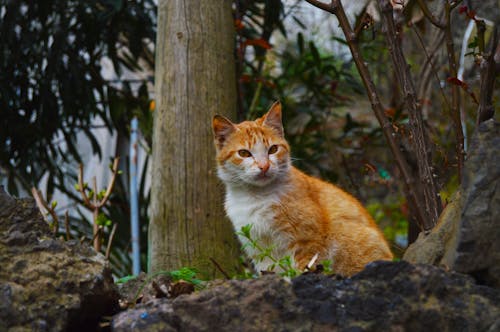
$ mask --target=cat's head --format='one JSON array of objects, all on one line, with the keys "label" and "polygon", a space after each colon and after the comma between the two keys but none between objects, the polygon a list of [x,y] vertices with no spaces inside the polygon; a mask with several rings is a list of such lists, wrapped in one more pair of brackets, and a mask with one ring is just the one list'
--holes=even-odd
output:
[{"label": "cat's head", "polygon": [[227,184],[241,184],[262,187],[286,176],[290,167],[290,149],[284,137],[281,115],[281,105],[279,101],[274,103],[265,115],[254,121],[245,121],[236,125],[225,117],[218,115],[214,116],[212,125],[217,153],[218,175]]}]

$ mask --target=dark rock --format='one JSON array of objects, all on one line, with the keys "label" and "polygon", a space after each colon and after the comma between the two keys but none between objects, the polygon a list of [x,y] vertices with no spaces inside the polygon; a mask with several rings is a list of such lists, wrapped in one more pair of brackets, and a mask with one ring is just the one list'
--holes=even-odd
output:
[{"label": "dark rock", "polygon": [[500,178],[500,124],[490,120],[479,125],[471,142],[470,151],[465,165],[462,185],[463,197],[463,206],[457,247],[455,257],[448,263],[453,270],[473,275],[479,282],[500,288],[500,190],[499,182]]},{"label": "dark rock", "polygon": [[277,276],[266,276],[256,280],[229,281],[200,292],[181,296],[175,299],[157,299],[123,312],[113,317],[112,331],[312,331],[491,331],[500,324],[500,290],[477,285],[472,277],[456,273],[449,273],[442,269],[428,265],[414,265],[404,262],[374,262],[358,274],[348,279],[339,280],[320,274],[306,274],[293,279],[291,283]]},{"label": "dark rock", "polygon": [[443,212],[437,225],[428,236],[421,233],[417,241],[408,248],[403,259],[413,263],[425,263],[445,266],[453,270],[471,275],[480,283],[500,289],[500,186],[498,185],[500,177],[500,125],[493,120],[488,120],[479,125],[472,139],[469,150],[469,154],[464,166],[463,179],[460,190]]},{"label": "dark rock", "polygon": [[0,331],[96,331],[99,320],[103,315],[110,315],[116,312],[118,296],[107,263],[102,255],[97,253],[87,245],[81,245],[75,241],[64,242],[54,238],[47,225],[42,218],[31,199],[16,199],[11,197],[0,187]]}]

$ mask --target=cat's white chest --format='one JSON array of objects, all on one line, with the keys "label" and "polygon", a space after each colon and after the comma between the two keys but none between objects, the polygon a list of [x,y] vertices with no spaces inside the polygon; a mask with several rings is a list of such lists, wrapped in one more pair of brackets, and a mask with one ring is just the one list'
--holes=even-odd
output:
[{"label": "cat's white chest", "polygon": [[[253,240],[257,241],[258,245],[265,249],[272,248],[271,254],[278,260],[286,256],[291,254],[286,252],[287,240],[284,235],[277,232],[274,225],[274,221],[276,214],[274,207],[279,203],[279,193],[275,192],[271,192],[261,195],[257,195],[244,191],[232,190],[228,189],[225,204],[226,212],[232,223],[236,231],[240,231],[243,226],[252,225],[250,233]],[[262,253],[257,249],[245,243],[249,242],[244,238],[240,236],[240,240],[244,246],[246,253],[253,261],[257,271],[267,270],[273,262],[268,258],[261,260],[255,258]]]},{"label": "cat's white chest", "polygon": [[232,190],[228,190],[226,197],[225,207],[228,215],[231,220],[236,231],[240,231],[242,227],[251,224],[252,226],[252,234],[258,236],[266,234],[270,232],[274,221],[275,213],[273,210],[273,205],[277,204],[280,198],[275,195],[258,196],[242,191]]}]

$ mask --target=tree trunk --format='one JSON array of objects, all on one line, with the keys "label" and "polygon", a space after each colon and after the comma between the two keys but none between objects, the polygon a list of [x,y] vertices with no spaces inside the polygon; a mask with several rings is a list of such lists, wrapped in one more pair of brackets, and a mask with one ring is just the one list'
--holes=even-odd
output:
[{"label": "tree trunk", "polygon": [[150,212],[148,270],[152,272],[160,270],[171,270],[186,266],[197,268],[204,277],[214,277],[219,273],[209,258],[213,258],[227,274],[235,272],[238,265],[239,245],[236,240],[233,229],[223,210],[223,187],[216,177],[215,168],[215,154],[211,130],[212,115],[221,114],[231,118],[236,118],[236,91],[234,49],[234,30],[231,13],[231,1],[209,0],[160,0],[158,4],[158,24],[156,50],[155,89],[156,105],[153,134],[152,183]]}]

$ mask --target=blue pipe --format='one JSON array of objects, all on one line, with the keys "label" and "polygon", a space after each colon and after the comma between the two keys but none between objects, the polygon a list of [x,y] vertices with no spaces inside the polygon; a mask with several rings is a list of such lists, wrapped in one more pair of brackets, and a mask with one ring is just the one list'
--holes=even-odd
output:
[{"label": "blue pipe", "polygon": [[129,155],[130,161],[130,181],[129,185],[130,191],[131,220],[132,252],[132,257],[133,267],[132,271],[133,275],[139,275],[141,269],[140,264],[140,250],[139,219],[138,187],[137,182],[137,166],[138,146],[137,139],[138,121],[136,117],[134,117],[131,122],[130,151]]}]

